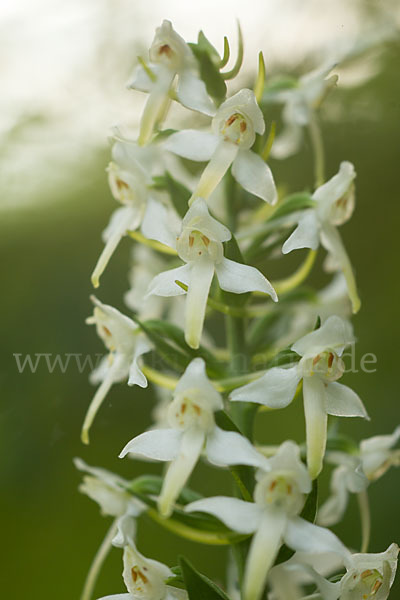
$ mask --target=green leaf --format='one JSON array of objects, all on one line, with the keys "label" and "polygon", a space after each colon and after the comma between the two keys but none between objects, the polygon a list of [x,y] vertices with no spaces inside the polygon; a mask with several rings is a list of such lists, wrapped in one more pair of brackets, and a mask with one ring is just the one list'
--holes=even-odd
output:
[{"label": "green leaf", "polygon": [[282,324],[286,324],[286,317],[279,311],[272,311],[259,319],[255,320],[250,329],[247,342],[248,342],[248,351],[251,356],[258,352],[269,347],[274,342],[278,339],[279,335],[282,331]]},{"label": "green leaf", "polygon": [[342,434],[335,434],[331,436],[328,431],[328,436],[326,448],[327,451],[336,451],[343,452],[347,454],[358,454],[359,448],[356,442],[351,438]]},{"label": "green leaf", "polygon": [[161,130],[157,132],[153,139],[153,143],[159,142],[164,140],[170,136],[178,131],[179,130],[169,128],[167,129]]},{"label": "green leaf", "polygon": [[285,365],[292,364],[299,361],[300,357],[297,353],[290,349],[290,346],[281,351],[267,363],[266,368],[270,368]]},{"label": "green leaf", "polygon": [[152,332],[162,338],[165,339],[165,338],[176,346],[186,354],[189,360],[198,357],[202,358],[206,361],[208,375],[212,378],[220,378],[226,376],[226,371],[223,363],[222,363],[208,350],[201,345],[197,350],[190,348],[185,341],[184,331],[179,327],[172,323],[160,320],[152,319],[144,322],[143,325],[147,330]]},{"label": "green leaf", "polygon": [[161,336],[143,323],[133,314],[132,318],[139,326],[153,344],[157,353],[164,362],[178,372],[186,369],[190,361],[190,357],[171,343],[167,341]]},{"label": "green leaf", "polygon": [[189,44],[199,64],[200,77],[205,83],[208,94],[215,99],[217,103],[221,103],[226,98],[227,88],[225,82],[218,68],[214,62],[212,57],[209,52],[205,47],[198,44]]},{"label": "green leaf", "polygon": [[[164,479],[163,477],[155,475],[144,475],[136,478],[129,484],[128,491],[151,496],[157,496],[160,494]],[[204,496],[187,487],[184,487],[181,492],[177,500],[179,504],[185,505],[200,499]]]},{"label": "green leaf", "polygon": [[189,600],[230,600],[226,593],[207,577],[196,570],[191,563],[181,556],[179,560],[186,588],[188,592]]},{"label": "green leaf", "polygon": [[216,49],[207,38],[202,30],[198,33],[198,39],[197,46],[203,51],[207,52],[207,53],[211,59],[216,65],[220,63],[221,59],[220,55]]},{"label": "green leaf", "polygon": [[191,196],[191,192],[186,186],[174,179],[167,170],[164,175],[153,177],[153,188],[159,190],[164,190],[168,192],[174,207],[179,215],[183,218],[188,210],[188,202]]},{"label": "green leaf", "polygon": [[306,192],[292,194],[285,198],[268,220],[270,222],[272,221],[288,215],[294,212],[315,206],[315,202],[310,194]]}]

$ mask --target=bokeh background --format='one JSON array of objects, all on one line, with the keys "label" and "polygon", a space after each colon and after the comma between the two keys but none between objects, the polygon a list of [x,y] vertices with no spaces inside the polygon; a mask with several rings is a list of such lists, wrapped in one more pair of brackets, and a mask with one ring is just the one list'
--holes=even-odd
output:
[{"label": "bokeh background", "polygon": [[[240,82],[247,83],[255,70],[258,49],[264,52],[269,73],[299,73],[333,55],[343,55],[356,44],[368,45],[374,37],[374,47],[340,71],[340,84],[327,101],[322,113],[328,175],[333,174],[343,158],[354,162],[357,172],[357,212],[342,232],[356,270],[363,306],[354,323],[359,342],[357,357],[372,351],[378,358],[376,373],[348,373],[345,381],[360,393],[372,418],[371,423],[347,420],[340,428],[358,438],[392,431],[399,421],[399,268],[400,44],[396,33],[400,18],[397,1],[261,0],[204,0],[200,3],[124,0],[21,0],[17,2],[3,0],[0,9],[0,135],[0,222],[2,329],[0,438],[2,461],[0,484],[2,595],[6,598],[77,600],[89,565],[109,525],[100,515],[97,506],[76,491],[80,479],[71,462],[78,455],[90,463],[104,466],[130,477],[145,471],[159,472],[159,467],[118,460],[117,455],[123,444],[150,424],[149,409],[155,402],[152,392],[115,385],[94,425],[91,446],[82,448],[79,437],[80,426],[94,388],[88,383],[88,368],[81,373],[73,364],[63,374],[58,367],[50,374],[43,362],[36,371],[19,373],[13,354],[103,353],[103,346],[83,320],[91,312],[89,276],[101,248],[100,234],[114,206],[106,181],[105,168],[109,158],[108,132],[111,125],[127,123],[135,129],[144,98],[124,88],[137,56],[144,52],[162,18],[169,18],[185,39],[194,41],[200,27],[220,50],[225,33],[235,40],[236,18],[241,20],[246,46],[246,59]],[[184,553],[210,577],[222,578],[225,553],[222,549],[196,546],[159,530],[145,519],[138,530],[141,550],[173,566],[178,553]],[[392,471],[369,489],[373,519],[371,551],[382,551],[393,541],[400,542],[399,505],[400,472]],[[122,295],[128,288],[129,240],[123,241],[102,281],[100,298],[124,310]],[[270,161],[276,178],[294,191],[309,185],[312,174],[310,149],[305,139],[302,155],[284,162]],[[302,408],[295,405],[283,413],[264,417],[259,429],[270,444],[285,438],[301,439],[298,424]],[[101,575],[96,597],[122,591],[120,551],[113,549]],[[207,494],[228,492],[230,480],[208,466],[199,466],[191,482]],[[359,525],[356,503],[352,500],[346,520],[336,529],[350,545],[359,544]],[[327,281],[316,268],[311,281],[320,287]],[[279,274],[280,262],[275,262],[267,272]],[[390,597],[397,598],[400,592],[398,583]]]}]

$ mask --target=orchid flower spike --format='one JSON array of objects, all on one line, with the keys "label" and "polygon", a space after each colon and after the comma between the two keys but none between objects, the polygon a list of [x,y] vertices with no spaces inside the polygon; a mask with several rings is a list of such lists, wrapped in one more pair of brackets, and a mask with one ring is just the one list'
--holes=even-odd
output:
[{"label": "orchid flower spike", "polygon": [[147,380],[139,366],[140,357],[151,350],[151,346],[136,324],[129,318],[111,306],[103,304],[92,295],[91,299],[95,306],[93,315],[87,319],[86,323],[96,325],[97,332],[103,341],[109,353],[91,375],[91,379],[93,383],[101,382],[87,412],[82,429],[82,439],[83,443],[89,443],[89,430],[96,415],[109,390],[114,383],[122,381],[128,378],[128,385],[138,385],[142,387],[147,387]]},{"label": "orchid flower spike", "polygon": [[315,191],[312,198],[315,202],[315,207],[303,211],[299,218],[297,227],[281,248],[284,255],[296,249],[305,248],[316,250],[320,244],[327,250],[334,263],[335,270],[341,270],[346,280],[348,292],[355,313],[359,310],[361,302],[358,296],[356,284],[350,260],[336,227],[343,224],[349,220],[354,210],[355,200],[354,180],[356,176],[353,164],[346,161],[341,163],[339,172]]},{"label": "orchid flower spike", "polygon": [[254,502],[247,502],[236,498],[220,497],[209,498],[196,501],[186,506],[185,510],[189,512],[205,512],[213,515],[233,530],[243,534],[254,534],[247,558],[243,586],[243,600],[260,600],[267,580],[268,573],[275,560],[280,547],[284,543],[294,550],[313,553],[332,552],[337,554],[346,562],[351,555],[334,534],[305,520],[298,516],[303,507],[306,496],[311,490],[311,481],[306,468],[300,460],[300,450],[294,442],[286,441],[279,448],[275,456],[268,460],[268,468],[257,471],[257,482],[254,493]]},{"label": "orchid flower spike", "polygon": [[328,76],[334,66],[331,64],[317,69],[299,78],[298,82],[289,89],[285,89],[273,95],[272,100],[284,104],[282,115],[284,127],[282,133],[275,138],[271,151],[271,157],[278,159],[284,159],[294,154],[299,150],[302,140],[303,128],[310,124],[314,113],[330,88],[334,86],[338,79],[337,75]]},{"label": "orchid flower spike", "polygon": [[100,506],[101,512],[104,516],[122,517],[124,515],[128,515],[132,517],[137,517],[144,511],[145,505],[128,493],[126,489],[129,484],[128,481],[109,471],[98,467],[93,467],[87,464],[81,458],[75,458],[74,463],[77,469],[86,473],[80,486],[79,491],[85,494]]},{"label": "orchid flower spike", "polygon": [[322,468],[327,436],[327,415],[369,418],[362,402],[356,393],[346,386],[337,382],[344,372],[344,363],[341,357],[346,346],[354,342],[353,332],[350,324],[336,316],[330,316],[321,327],[298,340],[291,348],[302,357],[298,364],[288,368],[275,367],[269,370],[259,379],[233,391],[231,395],[231,401],[255,402],[275,409],[287,407],[294,397],[299,382],[303,379],[303,394],[306,425],[307,449],[307,461],[310,475],[312,479],[317,477]]},{"label": "orchid flower spike", "polygon": [[148,168],[155,160],[155,154],[148,149],[142,149],[131,143],[117,141],[114,145],[112,151],[112,160],[107,169],[110,188],[114,198],[124,206],[114,211],[108,224],[102,235],[105,246],[97,262],[91,277],[94,287],[99,287],[99,280],[122,237],[130,231],[136,230],[141,224],[147,210],[148,202],[158,202],[152,198],[150,189],[153,182]]},{"label": "orchid flower spike", "polygon": [[185,130],[172,134],[167,140],[164,145],[166,149],[180,156],[196,161],[210,161],[204,171],[190,200],[190,205],[198,196],[207,200],[232,164],[232,175],[245,190],[271,204],[277,202],[277,194],[273,177],[270,169],[260,156],[251,150],[255,140],[256,134],[263,134],[265,129],[264,119],[253,92],[248,89],[243,89],[220,105],[212,123],[212,133],[194,130]]},{"label": "orchid flower spike", "polygon": [[196,357],[189,365],[179,381],[168,409],[169,427],[147,431],[129,441],[120,454],[121,459],[128,455],[135,458],[143,457],[170,463],[165,476],[158,503],[160,513],[165,517],[170,517],[174,504],[190,476],[203,450],[209,462],[218,466],[224,466],[240,464],[260,467],[268,465],[267,459],[255,450],[248,440],[237,432],[225,431],[216,426],[214,416],[215,412],[223,409],[223,399],[207,378],[204,360]]},{"label": "orchid flower spike", "polygon": [[173,576],[173,572],[165,565],[155,560],[149,559],[144,556],[138,551],[133,539],[132,520],[128,518],[124,518],[119,521],[117,535],[113,542],[114,546],[123,547],[123,579],[128,592],[104,597],[98,600],[186,600],[188,596],[185,591],[166,585],[167,579]]},{"label": "orchid flower spike", "polygon": [[400,426],[398,426],[392,434],[375,436],[360,442],[359,452],[351,455],[343,452],[328,452],[327,461],[338,466],[332,472],[330,487],[331,494],[318,511],[318,523],[325,526],[332,526],[341,520],[347,507],[349,494],[358,493],[366,489],[370,483],[383,476],[391,466],[400,466],[400,449],[393,449],[393,446],[400,440]]},{"label": "orchid flower spike", "polygon": [[149,285],[148,295],[169,296],[178,296],[186,293],[175,281],[181,282],[188,288],[187,293],[185,319],[185,338],[188,345],[198,349],[202,333],[208,296],[214,273],[216,273],[220,288],[233,293],[243,293],[256,290],[270,295],[274,301],[277,301],[276,293],[269,281],[256,268],[233,261],[224,257],[223,243],[231,238],[230,231],[210,215],[205,201],[199,197],[188,211],[183,219],[180,232],[171,230],[159,213],[148,214],[143,224],[142,231],[146,237],[157,240],[176,249],[179,256],[186,264],[180,267],[163,272],[156,276]]},{"label": "orchid flower spike", "polygon": [[138,143],[143,146],[150,141],[156,126],[162,119],[167,110],[175,78],[178,78],[176,93],[177,99],[183,106],[210,116],[215,115],[215,107],[207,93],[205,84],[199,77],[197,63],[192,51],[189,46],[178,33],[174,30],[170,21],[164,20],[161,27],[157,28],[155,36],[149,51],[150,64],[140,64],[136,69],[132,81],[128,84],[129,88],[150,93],[141,119]]}]

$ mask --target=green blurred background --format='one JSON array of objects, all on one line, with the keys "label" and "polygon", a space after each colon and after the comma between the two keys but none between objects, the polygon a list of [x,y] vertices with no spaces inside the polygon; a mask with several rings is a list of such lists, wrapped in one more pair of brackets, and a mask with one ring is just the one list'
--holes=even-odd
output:
[{"label": "green blurred background", "polygon": [[[78,599],[88,566],[109,525],[100,515],[96,505],[76,491],[80,478],[72,464],[73,456],[81,456],[90,464],[101,465],[129,477],[148,471],[159,473],[159,468],[116,458],[123,444],[150,424],[150,409],[155,401],[151,391],[116,384],[103,406],[94,425],[91,446],[82,447],[79,437],[80,426],[94,389],[88,382],[88,370],[82,373],[72,365],[63,375],[57,367],[51,374],[42,363],[36,371],[19,373],[13,354],[60,353],[102,354],[102,344],[83,321],[91,311],[89,276],[101,248],[100,234],[114,206],[107,186],[105,170],[110,150],[103,144],[82,146],[79,139],[64,139],[66,154],[68,142],[90,160],[66,160],[68,180],[46,187],[48,165],[44,161],[39,174],[14,164],[14,182],[23,188],[24,206],[19,205],[18,193],[0,189],[7,206],[0,211],[0,230],[2,301],[2,350],[0,374],[2,384],[1,433],[2,470],[0,504],[2,519],[2,592],[3,598]],[[354,322],[358,343],[357,357],[372,351],[378,358],[376,373],[347,374],[344,382],[355,388],[366,404],[372,422],[341,420],[341,430],[359,438],[392,431],[399,421],[398,397],[399,279],[399,236],[400,44],[394,40],[385,43],[379,58],[379,71],[359,87],[337,88],[324,109],[323,132],[326,146],[328,175],[334,174],[343,158],[354,162],[357,172],[357,208],[352,220],[341,230],[355,268],[363,305]],[[218,580],[223,576],[225,550],[195,545],[164,532],[145,519],[139,525],[139,544],[142,551],[173,566],[179,553],[186,553],[199,569]],[[383,551],[393,541],[400,542],[399,505],[399,473],[393,470],[369,489],[373,518],[371,552]],[[131,242],[124,240],[104,276],[98,297],[125,311],[121,295],[128,289],[127,274]],[[265,442],[276,443],[287,437],[301,441],[302,410],[297,402],[290,409],[263,417],[259,427]],[[291,192],[308,186],[312,175],[310,148],[306,140],[302,155],[284,162],[270,161],[277,181],[286,181]],[[209,494],[230,492],[230,477],[202,464],[192,477],[192,485]],[[122,591],[120,550],[112,550],[97,585],[98,596]],[[359,545],[359,524],[356,504],[353,498],[345,521],[336,529],[348,544]],[[19,139],[32,154],[39,151],[33,139],[21,137],[21,129],[14,128],[5,141],[12,146]],[[328,280],[316,268],[310,280],[319,287]],[[81,117],[91,113],[82,89]],[[280,261],[267,266],[266,273],[280,274]],[[122,69],[115,85],[124,86],[126,72]],[[400,587],[397,583],[390,597],[398,598]],[[207,31],[207,19],[200,24]],[[62,158],[63,144],[57,149]]]}]

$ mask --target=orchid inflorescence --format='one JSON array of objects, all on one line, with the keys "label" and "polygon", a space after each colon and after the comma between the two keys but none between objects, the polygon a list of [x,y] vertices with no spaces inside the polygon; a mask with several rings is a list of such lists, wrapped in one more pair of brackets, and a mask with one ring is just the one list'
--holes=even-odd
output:
[{"label": "orchid inflorescence", "polygon": [[[111,545],[123,548],[123,580],[127,591],[102,600],[170,600],[174,599],[277,600],[323,599],[328,600],[386,600],[394,579],[399,548],[393,543],[381,554],[368,554],[369,520],[367,488],[393,465],[400,465],[399,426],[392,434],[373,437],[358,444],[338,434],[338,417],[370,417],[357,393],[339,381],[345,372],[343,353],[355,340],[349,317],[361,308],[353,270],[338,229],[354,213],[356,168],[344,160],[330,179],[325,180],[321,141],[317,118],[319,105],[338,80],[330,64],[287,84],[267,81],[262,53],[254,90],[245,88],[228,95],[226,82],[235,78],[240,68],[244,48],[240,28],[238,57],[231,71],[226,70],[231,48],[225,37],[222,58],[201,31],[196,44],[187,44],[166,20],[156,31],[147,59],[141,58],[128,87],[148,93],[136,142],[114,128],[112,160],[107,170],[112,195],[122,206],[115,211],[103,235],[105,245],[91,278],[95,287],[123,236],[134,238],[130,288],[124,297],[131,317],[93,297],[94,313],[86,322],[93,324],[109,352],[90,378],[99,385],[83,423],[82,440],[89,443],[89,430],[112,384],[125,381],[131,386],[154,386],[159,400],[150,429],[135,434],[124,446],[119,456],[168,463],[163,477],[141,476],[131,481],[76,459],[76,467],[85,473],[80,490],[98,503],[103,514],[114,520],[88,574],[81,600],[93,598],[96,577]],[[227,546],[232,550],[226,584],[219,588],[182,556],[174,569],[142,555],[136,547],[136,527],[143,513],[174,534],[204,544]],[[254,426],[258,411],[283,409],[302,396],[305,420],[305,444],[285,440],[278,446],[258,444],[254,439]],[[283,159],[301,149],[303,135],[308,129],[315,154],[315,190],[285,195],[283,186],[276,187],[267,156]],[[234,495],[205,497],[186,485],[198,462],[202,460],[233,473]],[[342,520],[351,493],[358,496],[362,526],[361,553],[347,547],[328,527]],[[304,261],[293,275],[272,283],[250,261],[261,265],[276,252],[286,253],[307,248]],[[317,293],[304,286],[320,246],[327,251],[326,268],[335,272],[331,285]],[[183,106],[190,129],[175,130],[164,125],[176,104]],[[275,124],[265,124],[271,102],[283,105],[282,128],[274,141]],[[318,499],[318,477],[332,466],[329,497]],[[220,346],[223,327],[218,325],[217,316],[224,318],[226,346]]]}]

